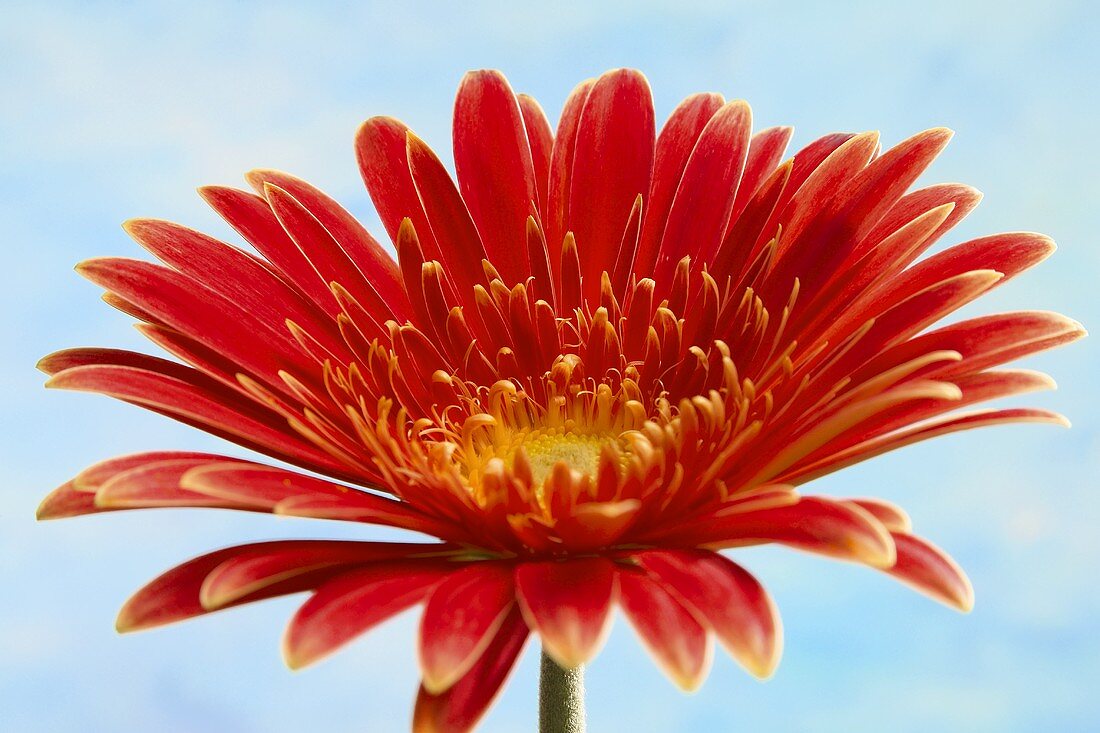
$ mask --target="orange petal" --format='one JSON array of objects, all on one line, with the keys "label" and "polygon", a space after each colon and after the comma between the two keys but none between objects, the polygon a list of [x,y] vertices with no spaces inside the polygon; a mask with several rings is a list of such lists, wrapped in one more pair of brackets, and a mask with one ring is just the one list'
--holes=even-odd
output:
[{"label": "orange petal", "polygon": [[545,651],[563,667],[570,668],[586,663],[595,657],[605,640],[610,629],[612,605],[617,594],[614,568],[611,562],[601,557],[560,562],[531,562],[518,565],[515,572],[517,599],[528,626],[539,633]]},{"label": "orange petal", "polygon": [[692,615],[683,604],[659,583],[640,572],[619,572],[619,580],[621,591],[619,602],[643,643],[664,673],[679,687],[686,691],[694,691],[701,685],[709,670],[713,655],[713,645],[706,630]]},{"label": "orange petal", "polygon": [[[314,595],[301,607],[288,624],[283,644],[284,659],[291,668],[298,669],[321,659],[390,617],[423,600],[447,573],[448,568],[437,562],[396,561],[373,564],[341,575],[319,587]],[[212,583],[219,583],[216,575]]]},{"label": "orange petal", "polygon": [[441,693],[431,693],[426,685],[421,686],[415,705],[412,726],[414,733],[466,733],[474,728],[502,688],[525,644],[529,631],[518,610],[513,608],[494,633],[485,651],[462,678]]},{"label": "orange petal", "polygon": [[474,666],[490,644],[514,605],[515,596],[511,567],[482,561],[453,573],[432,592],[421,620],[418,651],[425,689],[434,694],[443,692],[456,683]]},{"label": "orange petal", "polygon": [[945,553],[927,540],[906,533],[894,532],[893,537],[897,552],[897,563],[885,572],[936,600],[965,613],[972,609],[974,602],[974,593],[971,583],[961,568]]},{"label": "orange petal", "polygon": [[719,554],[706,551],[655,550],[638,554],[634,557],[688,608],[700,622],[715,632],[719,640],[731,655],[748,671],[758,677],[765,678],[772,674],[780,659],[782,647],[782,629],[779,615],[769,595],[754,577],[738,565]]}]

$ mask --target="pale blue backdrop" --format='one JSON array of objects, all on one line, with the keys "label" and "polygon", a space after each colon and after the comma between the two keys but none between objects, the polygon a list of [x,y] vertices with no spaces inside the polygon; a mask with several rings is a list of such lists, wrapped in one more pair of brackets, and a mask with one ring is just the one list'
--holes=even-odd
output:
[{"label": "pale blue backdrop", "polygon": [[[351,138],[360,120],[382,112],[400,116],[440,151],[448,151],[450,102],[465,69],[502,67],[516,88],[537,95],[553,118],[576,81],[618,65],[638,66],[649,76],[661,119],[687,93],[708,89],[751,100],[758,125],[795,124],[797,145],[832,130],[880,129],[889,144],[927,126],[949,125],[958,135],[927,180],[963,180],[985,191],[986,200],[951,240],[1015,229],[1046,231],[1061,244],[1055,258],[967,312],[1028,307],[1055,309],[1097,324],[1098,64],[1098,15],[1093,2],[705,3],[671,3],[282,3],[1,3],[0,16],[0,209],[4,256],[0,513],[0,728],[4,731],[183,732],[398,731],[406,728],[416,683],[413,616],[407,615],[313,669],[291,674],[279,660],[278,636],[297,599],[283,599],[156,631],[119,638],[112,629],[115,610],[131,591],[163,568],[206,550],[247,540],[296,536],[385,536],[369,529],[203,511],[145,512],[36,525],[33,510],[43,494],[84,466],[113,454],[153,448],[222,448],[201,434],[102,397],[44,392],[33,362],[45,353],[68,345],[142,346],[137,333],[70,269],[81,258],[139,252],[118,226],[135,214],[171,218],[223,236],[232,236],[192,191],[200,183],[241,183],[241,173],[256,165],[288,169],[331,191],[380,232],[352,158]],[[958,732],[1093,731],[1100,716],[1100,635],[1097,341],[1092,340],[1026,362],[1056,375],[1062,389],[1027,401],[1066,412],[1075,427],[1016,426],[949,438],[887,456],[820,483],[821,491],[888,496],[909,508],[922,532],[953,552],[970,573],[978,594],[975,612],[962,617],[863,569],[785,551],[746,551],[740,558],[772,588],[786,621],[786,655],[774,680],[757,683],[721,656],[702,692],[684,697],[656,672],[622,619],[588,677],[593,731],[939,731]],[[483,730],[532,730],[537,656],[531,648]]]}]

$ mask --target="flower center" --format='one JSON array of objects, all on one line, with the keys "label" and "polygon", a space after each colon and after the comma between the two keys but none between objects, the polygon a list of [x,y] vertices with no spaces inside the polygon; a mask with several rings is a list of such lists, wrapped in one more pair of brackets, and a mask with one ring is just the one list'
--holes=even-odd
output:
[{"label": "flower center", "polygon": [[439,423],[415,437],[411,449],[427,451],[428,464],[408,467],[421,475],[426,469],[440,475],[449,474],[482,506],[521,502],[533,503],[548,513],[547,497],[555,493],[570,494],[572,487],[594,497],[602,486],[610,496],[616,493],[622,472],[635,457],[636,443],[646,441],[640,431],[648,420],[634,383],[626,380],[617,388],[570,378],[569,370],[580,362],[564,358],[555,364],[555,376],[530,391],[543,393],[536,399],[512,382],[501,380],[484,390],[442,376],[438,382],[455,388],[459,407],[436,417]]},{"label": "flower center", "polygon": [[[539,434],[522,442],[517,448],[522,448],[526,454],[535,486],[541,486],[550,474],[557,463],[564,462],[572,469],[584,475],[595,476],[602,446],[608,441],[601,436],[589,434],[565,433],[554,431]],[[506,462],[510,469],[514,466],[514,450]]]}]

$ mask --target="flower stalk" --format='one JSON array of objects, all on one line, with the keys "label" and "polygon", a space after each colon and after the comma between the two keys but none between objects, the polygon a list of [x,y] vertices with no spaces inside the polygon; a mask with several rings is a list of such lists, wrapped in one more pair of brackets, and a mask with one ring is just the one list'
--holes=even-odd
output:
[{"label": "flower stalk", "polygon": [[541,657],[539,692],[539,733],[585,733],[584,681],[584,668],[582,664],[569,670],[561,667],[544,650]]}]

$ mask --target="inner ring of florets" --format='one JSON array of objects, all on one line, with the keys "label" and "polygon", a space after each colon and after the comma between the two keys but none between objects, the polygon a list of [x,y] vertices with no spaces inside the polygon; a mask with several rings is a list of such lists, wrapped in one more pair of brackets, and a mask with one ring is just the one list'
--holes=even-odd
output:
[{"label": "inner ring of florets", "polygon": [[632,436],[637,437],[637,418],[622,409],[622,402],[613,403],[610,389],[602,385],[594,392],[584,392],[552,401],[558,409],[535,408],[524,392],[505,390],[504,399],[495,402],[495,409],[470,416],[457,432],[455,457],[460,474],[472,486],[478,485],[487,474],[508,475],[539,491],[554,474],[563,470],[575,480],[595,480],[602,465],[613,466],[617,471],[623,467],[631,454]]},{"label": "inner ring of florets", "polygon": [[723,363],[724,388],[672,404],[664,394],[642,389],[633,374],[614,375],[599,383],[583,374],[580,359],[564,354],[542,379],[503,379],[486,386],[438,371],[432,376],[433,398],[439,400],[430,417],[413,418],[389,401],[381,401],[376,420],[362,434],[385,481],[398,496],[460,519],[464,527],[508,534],[519,548],[536,553],[586,552],[615,545],[633,532],[642,532],[653,518],[643,512],[643,498],[655,499],[664,510],[681,512],[722,498],[727,492],[718,475],[729,466],[733,455],[715,455],[716,447],[731,444],[730,435],[746,428],[742,421],[728,418],[743,398],[728,356]]}]

